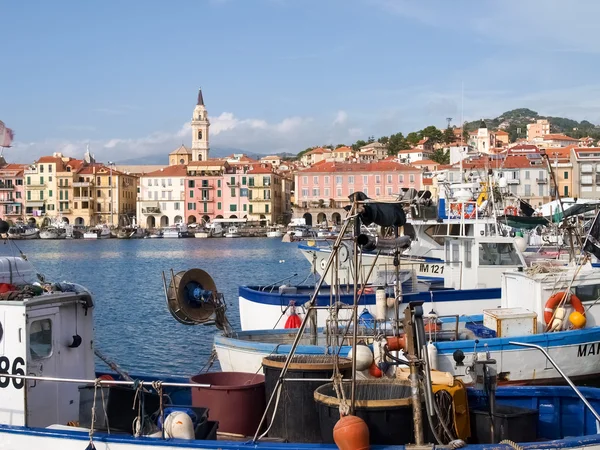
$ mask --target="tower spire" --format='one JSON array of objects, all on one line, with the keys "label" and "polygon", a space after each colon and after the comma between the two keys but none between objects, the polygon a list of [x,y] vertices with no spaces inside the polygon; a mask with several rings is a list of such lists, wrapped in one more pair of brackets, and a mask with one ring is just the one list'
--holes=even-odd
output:
[{"label": "tower spire", "polygon": [[204,106],[204,102],[201,87],[198,92],[197,106],[198,105]]}]

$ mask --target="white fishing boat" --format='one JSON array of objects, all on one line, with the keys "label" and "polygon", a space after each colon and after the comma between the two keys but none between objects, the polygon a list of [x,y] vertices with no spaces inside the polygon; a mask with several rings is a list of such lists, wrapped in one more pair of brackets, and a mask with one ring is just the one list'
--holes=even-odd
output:
[{"label": "white fishing boat", "polygon": [[66,229],[53,226],[51,226],[41,230],[39,234],[40,239],[66,239]]},{"label": "white fishing boat", "polygon": [[283,237],[283,233],[280,226],[271,226],[266,233],[266,236],[270,238],[279,238]]},{"label": "white fishing boat", "polygon": [[219,222],[211,222],[206,225],[206,229],[207,228],[209,233],[209,237],[223,237],[224,231],[223,225]]},{"label": "white fishing boat", "polygon": [[112,233],[110,227],[105,224],[100,225],[95,226],[97,227],[89,228],[83,235],[83,239],[107,239],[112,237]]},{"label": "white fishing boat", "polygon": [[162,230],[163,238],[182,238],[193,237],[193,235],[189,232],[188,227],[185,223],[181,222],[164,228]]},{"label": "white fishing boat", "polygon": [[19,240],[30,239],[35,239],[39,238],[39,231],[38,227],[21,224],[17,224],[17,225],[10,227],[8,231],[7,235],[9,239]]},{"label": "white fishing boat", "polygon": [[229,226],[225,235],[226,238],[238,238],[242,236],[238,227],[231,225],[233,226]]}]

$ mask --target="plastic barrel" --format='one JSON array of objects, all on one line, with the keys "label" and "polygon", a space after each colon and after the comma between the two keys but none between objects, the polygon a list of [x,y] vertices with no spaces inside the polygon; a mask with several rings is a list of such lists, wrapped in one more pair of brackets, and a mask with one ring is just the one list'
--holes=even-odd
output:
[{"label": "plastic barrel", "polygon": [[[413,412],[410,398],[411,392],[410,386],[407,382],[398,380],[362,380],[356,382],[356,392],[355,415],[363,419],[369,427],[370,445],[402,445],[414,442],[414,435]],[[333,429],[340,417],[339,410],[339,402],[332,382],[320,387],[315,391],[314,396],[318,411],[322,443],[333,443]],[[343,388],[349,403],[351,387],[350,383],[344,383]]]},{"label": "plastic barrel", "polygon": [[[275,404],[274,400],[268,411],[268,421],[272,423],[268,436],[284,439],[290,442],[320,442],[320,426],[318,414],[314,400],[314,390],[332,378],[334,370],[334,357],[329,355],[294,355],[285,376],[286,379],[319,379],[324,381],[284,381],[281,389],[280,398],[275,416],[273,413]],[[264,358],[262,363],[265,376],[265,393],[267,402],[274,390],[288,355],[275,355]],[[339,358],[338,368],[344,378],[351,378],[352,363],[350,359],[344,358]]]},{"label": "plastic barrel", "polygon": [[253,437],[256,432],[265,408],[265,389],[264,376],[259,374],[236,372],[216,372],[202,374],[191,377],[191,383],[208,384],[212,387],[192,388],[192,406],[209,408],[208,415],[211,420],[219,422],[218,426],[219,431]]}]

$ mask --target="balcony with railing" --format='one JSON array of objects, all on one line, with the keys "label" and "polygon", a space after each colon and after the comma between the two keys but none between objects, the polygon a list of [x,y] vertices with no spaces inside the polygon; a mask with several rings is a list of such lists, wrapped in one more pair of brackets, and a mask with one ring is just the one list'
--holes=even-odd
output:
[{"label": "balcony with railing", "polygon": [[232,187],[240,187],[240,183],[238,182],[230,183],[232,182],[226,182],[227,186]]},{"label": "balcony with railing", "polygon": [[538,184],[546,184],[548,183],[548,179],[546,178],[536,178],[537,185]]},{"label": "balcony with railing", "polygon": [[26,186],[26,189],[45,189],[46,187],[46,183],[42,183],[37,181],[34,181]]},{"label": "balcony with railing", "polygon": [[507,184],[510,185],[518,185],[520,184],[520,180],[518,179],[507,179]]},{"label": "balcony with railing", "polygon": [[22,216],[23,214],[22,210],[18,209],[14,209],[10,210],[6,210],[4,213],[5,216]]},{"label": "balcony with railing", "polygon": [[77,196],[75,196],[73,197],[73,201],[92,201],[93,199],[94,198],[90,195],[92,194],[85,194],[81,195],[81,194]]},{"label": "balcony with railing", "polygon": [[[72,187],[76,188],[79,187],[79,188],[84,187],[90,187],[94,185],[94,183],[90,181],[78,181],[72,183]],[[67,187],[69,186],[64,186]]]},{"label": "balcony with railing", "polygon": [[6,204],[7,203],[16,203],[14,198],[11,197],[5,198],[0,197],[0,203]]},{"label": "balcony with railing", "polygon": [[0,182],[0,191],[9,191],[14,190],[15,186],[13,183],[4,183]]}]

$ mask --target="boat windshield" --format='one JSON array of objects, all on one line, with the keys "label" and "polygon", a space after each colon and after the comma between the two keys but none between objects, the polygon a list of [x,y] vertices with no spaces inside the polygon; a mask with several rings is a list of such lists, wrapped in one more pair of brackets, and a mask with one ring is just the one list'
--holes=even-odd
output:
[{"label": "boat windshield", "polygon": [[512,266],[520,266],[522,263],[515,247],[512,243],[500,242],[488,242],[486,243],[479,243],[479,264],[483,266],[497,265]]}]

